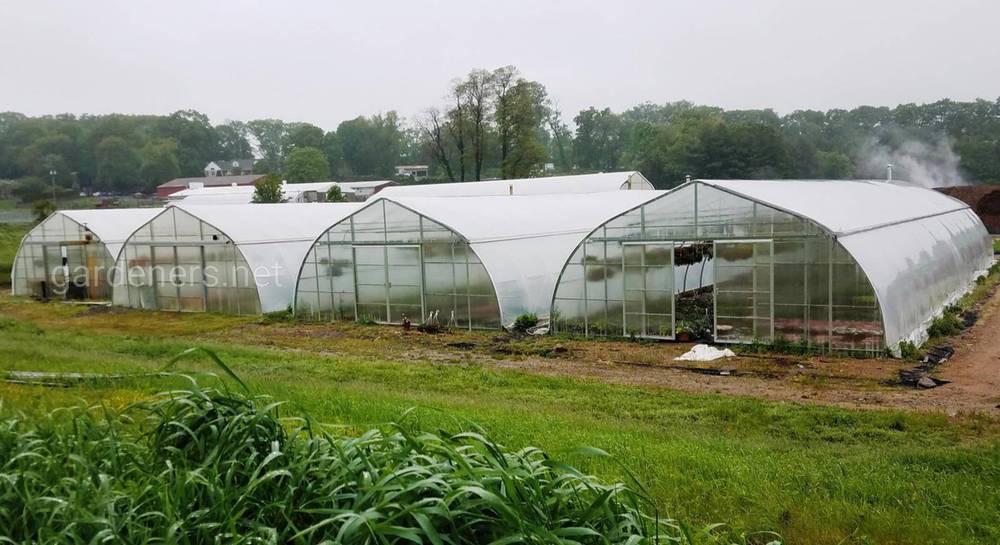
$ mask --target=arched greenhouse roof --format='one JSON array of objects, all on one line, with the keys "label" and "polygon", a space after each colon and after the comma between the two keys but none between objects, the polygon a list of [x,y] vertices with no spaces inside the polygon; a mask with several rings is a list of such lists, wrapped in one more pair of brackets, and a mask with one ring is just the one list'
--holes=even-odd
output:
[{"label": "arched greenhouse roof", "polygon": [[117,257],[126,239],[137,229],[155,216],[162,212],[162,208],[125,208],[119,209],[60,210],[53,213],[45,222],[60,214],[85,227],[97,237],[104,245],[113,258]]},{"label": "arched greenhouse roof", "polygon": [[548,316],[557,279],[565,263],[580,242],[596,228],[613,217],[666,193],[664,191],[616,191],[600,193],[521,196],[492,196],[443,198],[425,197],[390,197],[380,193],[374,201],[383,200],[396,203],[447,227],[466,240],[479,257],[492,279],[501,311],[501,320],[504,325],[512,323],[519,315],[527,313]]},{"label": "arched greenhouse roof", "polygon": [[890,182],[871,180],[699,180],[695,181],[783,210],[815,222],[833,234],[841,236],[869,229],[957,211],[969,208],[967,204],[938,192],[902,182]]},{"label": "arched greenhouse roof", "polygon": [[655,190],[654,186],[640,173],[636,171],[605,173],[484,181],[395,186],[382,189],[375,197],[460,197],[483,196],[517,196],[555,194],[581,194],[627,190]]},{"label": "arched greenhouse roof", "polygon": [[886,345],[892,348],[903,340],[918,344],[927,338],[926,329],[932,319],[969,289],[971,283],[991,265],[993,260],[992,242],[982,222],[967,204],[939,192],[905,183],[866,180],[696,180],[690,183],[701,183],[810,220],[827,230],[852,256],[865,273],[877,296],[882,310]]},{"label": "arched greenhouse roof", "polygon": [[293,301],[296,280],[300,266],[315,240],[332,224],[338,222],[363,206],[359,203],[285,203],[279,204],[212,205],[195,205],[173,204],[158,212],[165,213],[174,208],[185,212],[219,230],[233,241],[254,273],[260,298],[260,308],[263,313],[285,310]]}]

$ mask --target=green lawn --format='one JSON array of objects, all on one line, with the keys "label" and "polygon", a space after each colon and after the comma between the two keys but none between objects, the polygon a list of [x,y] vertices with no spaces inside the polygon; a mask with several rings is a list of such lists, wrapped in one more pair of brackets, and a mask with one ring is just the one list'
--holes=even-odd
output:
[{"label": "green lawn", "polygon": [[[359,429],[390,421],[413,406],[425,427],[457,430],[474,420],[510,448],[533,444],[558,454],[583,445],[605,448],[639,475],[665,514],[693,525],[724,521],[734,535],[773,529],[789,543],[999,543],[1000,537],[1000,424],[984,416],[846,410],[713,395],[691,395],[664,389],[617,386],[567,378],[549,378],[476,364],[437,364],[417,358],[389,362],[356,350],[348,339],[323,352],[228,344],[226,332],[245,327],[296,327],[290,324],[258,325],[245,318],[197,315],[163,315],[163,328],[149,329],[150,315],[133,312],[105,315],[56,304],[45,305],[9,299],[0,300],[0,367],[5,370],[123,372],[157,370],[182,349],[196,345],[215,349],[256,391],[295,402],[319,420]],[[64,389],[0,385],[0,397],[7,409],[41,410],[83,399],[121,406],[169,386],[167,379],[132,379]],[[566,456],[567,460],[607,478],[625,478],[616,464]],[[202,357],[180,362],[184,370],[212,369]]]},{"label": "green lawn", "polygon": [[11,270],[14,258],[22,238],[33,226],[33,224],[13,223],[15,224],[4,223],[0,223],[0,286],[8,286],[11,281]]}]

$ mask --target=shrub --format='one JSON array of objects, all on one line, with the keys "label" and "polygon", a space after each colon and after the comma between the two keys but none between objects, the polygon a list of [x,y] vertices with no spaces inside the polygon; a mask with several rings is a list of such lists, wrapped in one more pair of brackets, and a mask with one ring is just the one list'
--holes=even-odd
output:
[{"label": "shrub", "polygon": [[281,180],[279,176],[272,174],[268,174],[256,183],[253,198],[253,203],[281,203],[285,201]]},{"label": "shrub", "polygon": [[516,332],[523,333],[537,325],[539,321],[537,315],[530,313],[524,314],[517,317],[511,329]]},{"label": "shrub", "polygon": [[958,334],[963,329],[963,324],[958,314],[953,308],[948,307],[942,315],[934,319],[928,329],[928,335],[931,337],[945,337]]},{"label": "shrub", "polygon": [[47,217],[57,210],[55,204],[48,200],[41,200],[34,203],[32,207],[32,212],[37,223],[44,221]]},{"label": "shrub", "polygon": [[332,185],[326,192],[326,202],[344,202],[348,200],[344,195],[340,187],[336,185]]},{"label": "shrub", "polygon": [[899,352],[902,359],[910,360],[915,359],[919,356],[919,350],[912,342],[908,341],[904,341],[899,343]]}]

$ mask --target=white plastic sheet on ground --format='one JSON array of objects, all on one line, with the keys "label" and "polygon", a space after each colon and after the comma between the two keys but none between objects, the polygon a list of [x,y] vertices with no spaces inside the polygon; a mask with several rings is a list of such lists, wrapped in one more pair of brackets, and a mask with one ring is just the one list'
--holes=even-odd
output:
[{"label": "white plastic sheet on ground", "polygon": [[704,344],[698,344],[693,347],[687,352],[673,359],[676,361],[700,361],[698,362],[712,361],[725,358],[735,357],[735,353],[731,350],[727,348],[721,350],[712,346]]}]

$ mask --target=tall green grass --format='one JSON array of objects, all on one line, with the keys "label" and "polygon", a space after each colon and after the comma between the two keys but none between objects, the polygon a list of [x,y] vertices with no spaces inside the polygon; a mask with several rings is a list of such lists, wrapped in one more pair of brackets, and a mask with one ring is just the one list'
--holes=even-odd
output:
[{"label": "tall green grass", "polygon": [[[606,483],[559,462],[537,448],[509,451],[475,428],[455,434],[425,431],[412,418],[355,434],[334,433],[269,398],[200,386],[193,379],[189,387],[167,392],[120,412],[80,406],[52,411],[41,418],[6,412],[0,419],[0,543],[312,543],[373,544],[427,543],[436,545],[537,543],[590,544],[718,543],[722,539],[710,527],[694,532],[656,514],[639,484]],[[604,456],[604,452],[589,448],[585,453]]]}]

